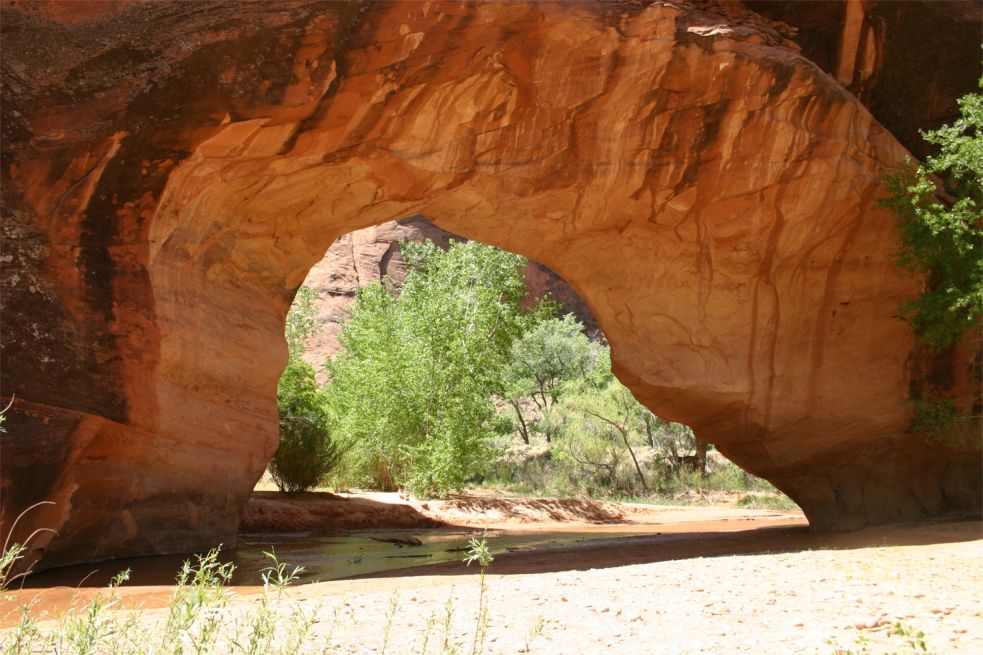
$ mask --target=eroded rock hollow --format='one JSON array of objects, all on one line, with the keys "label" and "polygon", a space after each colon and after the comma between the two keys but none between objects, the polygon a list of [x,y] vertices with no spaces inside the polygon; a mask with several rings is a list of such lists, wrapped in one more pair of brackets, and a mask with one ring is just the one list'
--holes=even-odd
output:
[{"label": "eroded rock hollow", "polygon": [[[910,398],[930,383],[964,407],[974,402],[971,353],[960,348],[926,359],[897,309],[923,282],[898,276],[891,216],[877,206],[881,173],[902,163],[907,151],[844,85],[873,94],[879,64],[901,46],[877,3],[828,4],[833,27],[811,40],[736,3],[634,2],[558,3],[328,2],[299,0],[273,3],[3,3],[3,393],[15,397],[1,449],[3,525],[35,501],[53,501],[22,518],[16,533],[53,528],[32,542],[45,566],[124,555],[181,552],[234,542],[242,506],[277,444],[275,386],[286,359],[282,323],[296,288],[339,234],[418,214],[453,232],[527,255],[562,275],[589,305],[611,344],[616,372],[642,402],[667,419],[686,422],[733,460],[790,493],[818,528],[851,528],[879,522],[980,511],[980,453],[931,445],[911,430]],[[952,31],[975,40],[961,60],[978,78],[980,34],[962,3]],[[788,3],[747,3],[774,19]],[[955,91],[920,112],[951,112]],[[925,84],[949,75],[925,65]],[[829,74],[802,52],[823,54]],[[907,11],[935,11],[916,2]]]}]

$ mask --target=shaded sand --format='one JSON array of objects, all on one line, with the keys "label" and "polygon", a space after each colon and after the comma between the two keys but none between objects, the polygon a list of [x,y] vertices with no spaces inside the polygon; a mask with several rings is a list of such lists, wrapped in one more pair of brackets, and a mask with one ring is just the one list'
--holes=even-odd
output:
[{"label": "shaded sand", "polygon": [[615,530],[636,531],[645,527],[708,521],[734,521],[769,519],[805,524],[801,512],[710,507],[623,503],[591,499],[562,499],[507,496],[490,492],[475,492],[452,496],[445,500],[422,501],[395,493],[381,492],[361,492],[353,494],[310,492],[290,496],[274,491],[255,491],[249,500],[240,528],[241,533],[299,532],[332,533],[349,530],[406,529],[446,526],[507,530],[568,531]]},{"label": "shaded sand", "polygon": [[440,527],[444,522],[421,512],[418,505],[404,500],[394,493],[339,494],[324,492],[307,492],[289,495],[276,491],[253,491],[240,524],[240,533],[307,532],[325,533],[352,530],[423,528]]}]

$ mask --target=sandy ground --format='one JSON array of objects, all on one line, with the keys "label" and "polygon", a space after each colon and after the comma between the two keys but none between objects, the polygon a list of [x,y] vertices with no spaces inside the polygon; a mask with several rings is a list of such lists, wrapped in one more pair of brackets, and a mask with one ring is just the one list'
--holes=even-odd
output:
[{"label": "sandy ground", "polygon": [[244,533],[285,532],[312,532],[321,533],[352,530],[429,528],[438,526],[482,528],[510,531],[636,531],[651,527],[691,523],[772,519],[805,524],[800,512],[741,509],[729,506],[687,506],[622,503],[591,499],[561,499],[509,496],[488,492],[475,492],[453,496],[445,500],[421,500],[395,493],[381,492],[336,493],[310,492],[286,496],[278,492],[261,490],[253,492],[239,528]]},{"label": "sandy ground", "polygon": [[[888,635],[894,622],[901,621],[924,632],[930,653],[983,653],[983,606],[979,603],[983,582],[983,543],[978,522],[919,528],[873,531],[852,542],[924,539],[971,539],[930,545],[824,547],[780,554],[724,555],[605,568],[605,561],[594,562],[598,568],[542,573],[496,574],[498,562],[492,564],[488,581],[488,653],[542,653],[834,653],[831,641],[859,650],[854,641],[862,631],[871,640],[870,652],[903,652],[904,640]],[[395,590],[398,606],[391,630],[393,652],[419,652],[427,620],[432,615],[441,620],[448,598],[454,606],[453,642],[469,645],[476,621],[479,582],[473,572],[469,575],[412,577],[315,585],[298,592],[310,602],[324,602],[326,614],[341,613],[330,639],[340,653],[379,653],[387,611]],[[527,640],[542,620],[543,634]]]},{"label": "sandy ground", "polygon": [[[510,553],[497,557],[488,570],[486,599],[488,610],[486,653],[835,653],[832,643],[864,653],[853,641],[862,633],[870,640],[870,653],[906,652],[903,638],[889,636],[897,620],[925,633],[929,653],[983,653],[983,524],[975,520],[873,529],[850,534],[816,535],[808,532],[800,515],[715,508],[632,506],[604,503],[459,498],[415,507],[430,519],[501,529],[633,529],[647,525],[658,538],[627,536],[603,544],[537,553]],[[355,654],[382,652],[388,627],[387,653],[421,653],[424,636],[429,634],[431,653],[445,642],[470,653],[478,614],[479,580],[476,569],[453,563],[382,574],[375,578],[303,585],[289,592],[291,598],[320,613],[313,640],[320,652]],[[153,616],[166,601],[168,587],[125,587],[123,602]],[[54,607],[69,589],[26,589],[0,604],[0,617],[7,617],[14,605],[33,599],[39,606]],[[257,602],[256,588],[237,588],[236,607]]]}]

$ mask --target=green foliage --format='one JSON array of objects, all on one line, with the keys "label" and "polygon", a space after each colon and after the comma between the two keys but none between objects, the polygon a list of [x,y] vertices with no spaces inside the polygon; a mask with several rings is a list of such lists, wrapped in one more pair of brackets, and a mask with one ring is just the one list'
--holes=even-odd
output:
[{"label": "green foliage", "polygon": [[[196,563],[186,560],[179,571],[168,608],[168,614],[163,630],[163,643],[179,642],[182,635],[188,634],[195,635],[194,642],[198,644],[209,644],[219,626],[220,617],[212,609],[226,606],[227,597],[224,587],[231,579],[235,566],[230,563],[223,563],[219,558],[219,548],[215,548],[202,555],[196,555]],[[182,653],[184,649],[176,649]]]},{"label": "green foliage", "polygon": [[[545,318],[537,322],[513,344],[510,361],[506,371],[504,397],[512,407],[518,422],[519,432],[525,443],[530,443],[530,430],[539,432],[550,442],[558,429],[551,411],[567,386],[576,380],[597,382],[594,377],[605,370],[610,376],[610,365],[606,349],[588,339],[581,324],[569,313],[561,318]],[[528,424],[523,414],[523,406],[528,399],[535,406],[538,416],[536,421]]]},{"label": "green foliage", "polygon": [[[895,622],[890,631],[885,634],[894,642],[896,637],[902,642],[900,651],[892,644],[892,655],[917,655],[930,653],[926,640],[925,632],[901,622]],[[845,648],[841,646],[834,640],[829,640],[829,645],[833,647],[833,655],[871,655],[870,640],[865,633],[861,632],[854,639],[855,648]]]},{"label": "green foliage", "polygon": [[465,553],[464,561],[468,566],[476,561],[481,569],[488,568],[494,559],[485,535],[480,538],[472,537],[469,541]]},{"label": "green foliage", "polygon": [[271,564],[261,570],[261,577],[265,591],[275,591],[278,596],[282,595],[284,589],[300,579],[300,575],[306,570],[304,566],[295,566],[288,569],[287,563],[280,561],[275,552],[275,549],[271,547],[271,551],[263,551],[263,555],[269,559]]},{"label": "green foliage", "polygon": [[594,480],[599,484],[614,483],[624,491],[631,493],[635,485],[618,476],[618,462],[625,452],[631,459],[638,485],[642,491],[647,491],[648,484],[633,446],[644,445],[638,438],[639,428],[649,413],[632,395],[629,390],[614,379],[599,389],[590,384],[582,385],[580,390],[564,398],[564,430],[558,442],[557,455],[561,462],[567,460],[577,463],[585,480]]},{"label": "green foliage", "polygon": [[340,462],[341,450],[336,442],[331,438],[326,400],[318,386],[313,368],[298,358],[291,358],[279,381],[278,388],[278,400],[280,443],[269,465],[269,471],[279,489],[286,492],[300,492],[314,487]]},{"label": "green foliage", "polygon": [[15,542],[12,543],[0,553],[0,592],[8,591],[7,590],[14,577],[13,573],[15,565],[24,557],[27,547],[21,544]]},{"label": "green foliage", "polygon": [[914,418],[911,430],[924,434],[927,442],[956,447],[978,443],[980,438],[980,422],[979,417],[968,417],[961,414],[950,400],[939,402],[926,399],[919,399],[911,401],[914,411]]},{"label": "green foliage", "polygon": [[304,341],[314,334],[318,327],[316,301],[318,297],[317,291],[309,287],[301,286],[298,290],[288,313],[285,324],[285,335],[291,359],[298,357],[302,354]]},{"label": "green foliage", "polygon": [[[550,433],[551,443],[515,446],[495,463],[487,482],[515,491],[540,495],[584,495],[598,497],[658,498],[660,502],[708,502],[714,492],[746,492],[741,501],[744,505],[793,510],[796,505],[767,482],[747,474],[729,462],[718,461],[707,469],[697,440],[689,426],[661,419],[646,408],[611,374],[609,351],[601,344],[591,343],[590,367],[549,388],[553,392],[546,395],[551,404],[527,402],[523,409],[529,426],[548,426],[531,432]],[[503,409],[498,424],[499,434],[522,438],[518,412]],[[572,330],[550,329],[551,338],[573,340],[579,336]],[[535,375],[521,382],[539,393]],[[560,345],[551,348],[562,352],[577,352],[575,347]],[[513,380],[508,389],[519,387]]]},{"label": "green foliage", "polygon": [[483,534],[481,538],[473,537],[469,541],[464,560],[467,566],[476,561],[480,567],[479,584],[479,598],[474,636],[472,643],[471,655],[477,655],[483,651],[489,623],[489,615],[487,595],[488,589],[487,582],[485,577],[486,569],[490,566],[494,559],[487,541],[487,536]]},{"label": "green foliage", "polygon": [[[938,155],[928,158],[914,170],[904,170],[885,178],[891,195],[881,202],[896,213],[901,246],[897,261],[901,268],[916,274],[929,273],[928,288],[916,299],[903,306],[903,311],[912,315],[913,327],[930,348],[942,348],[979,323],[983,310],[983,94],[969,94],[958,100],[962,116],[952,124],[921,135],[939,148]],[[939,194],[933,175],[941,178],[943,194]],[[937,195],[945,195],[945,202],[939,202]]]},{"label": "green foliage", "polygon": [[269,465],[270,474],[280,490],[291,493],[314,488],[341,460],[341,449],[331,437],[325,397],[320,391],[313,368],[301,359],[304,349],[304,342],[318,329],[316,301],[318,295],[314,289],[302,286],[297,293],[286,318],[285,333],[289,355],[288,363],[278,383],[279,445]]},{"label": "green foliage", "polygon": [[[334,631],[344,611],[353,621],[367,619],[345,611],[350,601],[338,598],[332,621],[323,621],[326,602],[286,592],[303,568],[287,566],[272,551],[265,553],[271,562],[263,571],[262,591],[237,599],[228,590],[235,566],[222,562],[217,548],[184,563],[179,573],[167,606],[161,611],[141,611],[140,605],[126,606],[116,588],[126,580],[128,571],[114,578],[106,593],[98,593],[89,601],[57,614],[36,600],[19,608],[11,607],[5,617],[18,619],[16,624],[0,631],[0,651],[5,655],[305,655],[342,652],[349,644],[334,641]],[[453,626],[455,599],[453,588],[444,606],[442,643],[432,647],[430,635],[439,626],[437,616],[432,614],[424,629],[422,647],[416,647],[413,633],[407,634],[396,621],[400,607],[398,594],[393,592],[383,621],[381,647],[372,652],[388,653],[393,645],[397,653],[484,654],[490,616],[488,584],[484,574],[492,559],[485,539],[473,540],[471,553],[482,566],[472,638],[464,635],[472,630],[467,626]],[[544,632],[541,619],[536,625],[527,642]],[[362,637],[358,652],[367,652]]]},{"label": "green foliage", "polygon": [[36,654],[53,655],[210,655],[214,653],[245,655],[295,655],[301,652],[329,652],[324,643],[331,637],[322,633],[317,641],[311,638],[311,631],[318,619],[318,607],[308,608],[310,601],[299,602],[283,594],[285,587],[295,581],[300,567],[290,569],[268,552],[272,564],[263,571],[263,592],[246,605],[229,603],[228,587],[235,567],[220,560],[217,548],[184,563],[178,574],[168,605],[162,614],[123,610],[117,587],[127,580],[129,570],[113,578],[106,594],[97,594],[83,607],[74,606],[55,620],[44,620],[48,610],[41,610],[41,621],[33,617],[30,605],[22,607],[19,623],[5,633],[1,651],[6,655]]},{"label": "green foliage", "polygon": [[346,350],[328,365],[332,380],[328,388],[334,430],[350,448],[349,467],[353,481],[387,489],[406,486],[421,494],[444,494],[480,471],[490,454],[486,440],[492,435],[495,412],[493,396],[501,392],[513,342],[528,328],[537,313],[519,307],[526,293],[523,277],[524,258],[477,243],[453,243],[445,253],[432,243],[402,243],[409,273],[399,294],[384,281],[361,289],[351,316],[338,339]]},{"label": "green foliage", "polygon": [[[7,591],[16,581],[24,578],[29,575],[35,562],[30,556],[28,544],[32,542],[36,536],[47,532],[54,533],[54,530],[47,528],[39,528],[35,530],[24,539],[23,543],[12,541],[17,526],[23,517],[32,511],[42,506],[55,505],[53,501],[41,501],[28,507],[17,516],[6,532],[5,539],[0,550],[0,592]],[[9,409],[10,404],[0,412],[0,418]],[[4,431],[0,422],[0,432]]]}]

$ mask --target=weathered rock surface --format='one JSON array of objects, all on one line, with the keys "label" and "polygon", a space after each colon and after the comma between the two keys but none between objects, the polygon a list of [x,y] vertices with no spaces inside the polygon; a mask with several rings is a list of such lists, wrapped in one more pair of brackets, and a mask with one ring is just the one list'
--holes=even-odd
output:
[{"label": "weathered rock surface", "polygon": [[[876,206],[881,173],[901,162],[907,152],[853,95],[797,50],[791,31],[731,3],[644,3],[339,3],[299,0],[275,3],[92,3],[75,15],[71,3],[3,4],[3,392],[17,397],[2,445],[2,510],[5,527],[32,501],[53,500],[18,524],[18,539],[40,526],[56,529],[32,542],[48,565],[128,554],[181,552],[234,541],[243,506],[276,444],[275,386],[286,359],[283,319],[296,288],[338,235],[418,214],[455,233],[525,254],[561,274],[590,306],[611,344],[616,372],[643,402],[668,419],[686,422],[727,456],[791,494],[819,528],[846,528],[887,521],[980,511],[980,450],[951,451],[910,432],[910,394],[930,384],[967,409],[978,390],[965,349],[923,358],[897,309],[922,283],[899,277],[893,265],[892,218]],[[918,72],[928,78],[948,75],[924,60]],[[979,52],[971,49],[960,62],[979,71]]]}]

